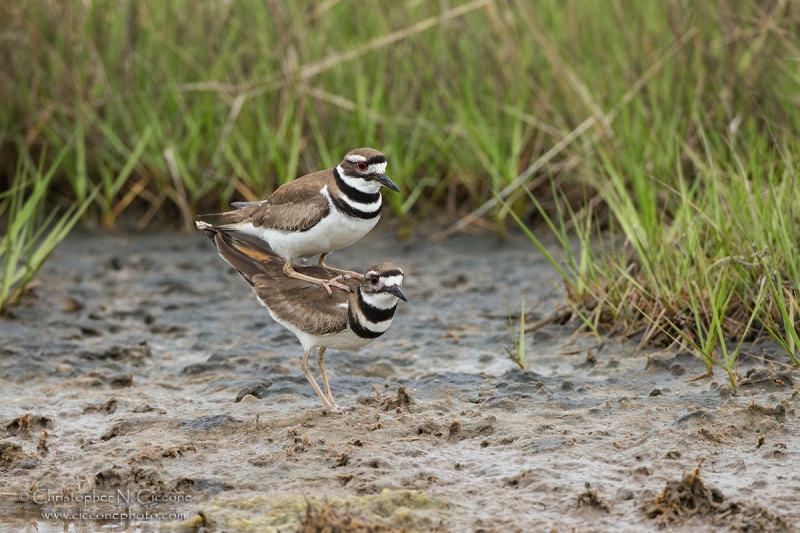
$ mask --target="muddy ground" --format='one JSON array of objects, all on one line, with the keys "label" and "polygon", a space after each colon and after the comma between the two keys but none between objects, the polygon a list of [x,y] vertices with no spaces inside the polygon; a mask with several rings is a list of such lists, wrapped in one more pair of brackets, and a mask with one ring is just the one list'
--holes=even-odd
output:
[{"label": "muddy ground", "polygon": [[[0,324],[0,528],[50,531],[137,530],[324,531],[333,520],[342,531],[791,531],[800,525],[800,485],[797,375],[787,369],[785,356],[772,346],[754,346],[740,364],[741,388],[733,392],[722,374],[688,383],[704,367],[687,353],[635,353],[635,343],[599,342],[589,334],[573,335],[575,325],[549,327],[528,340],[529,371],[517,370],[502,347],[511,344],[506,303],[518,311],[521,295],[540,317],[558,302],[552,270],[524,237],[512,234],[504,244],[491,237],[461,236],[434,246],[420,238],[399,243],[390,233],[377,232],[329,259],[330,265],[363,270],[372,262],[391,261],[405,268],[408,305],[402,305],[388,334],[358,352],[328,352],[327,364],[338,403],[356,408],[345,414],[325,413],[298,368],[302,350],[293,336],[271,320],[242,279],[218,257],[205,236],[171,233],[123,236],[84,231],[72,234],[45,266],[34,296]],[[134,519],[93,520],[97,513],[131,513]],[[70,518],[44,518],[51,510],[71,513]]]}]

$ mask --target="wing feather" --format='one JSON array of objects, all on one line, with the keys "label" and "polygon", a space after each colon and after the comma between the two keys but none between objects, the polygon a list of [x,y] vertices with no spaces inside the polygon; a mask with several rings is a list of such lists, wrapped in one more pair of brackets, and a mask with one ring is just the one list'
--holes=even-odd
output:
[{"label": "wing feather", "polygon": [[[257,296],[277,318],[311,334],[324,335],[340,331],[348,326],[348,305],[354,305],[359,284],[358,280],[350,279],[341,282],[350,287],[351,292],[335,289],[330,297],[321,285],[288,277],[283,274],[284,260],[272,252],[248,240],[232,236],[204,222],[199,222],[197,226],[205,232],[216,246],[220,256],[240,273],[248,282]],[[330,268],[316,265],[307,266],[293,265],[297,272],[319,279],[330,279],[337,276],[338,272]]]},{"label": "wing feather", "polygon": [[[265,274],[254,277],[253,289],[258,297],[263,301],[277,318],[313,335],[326,335],[346,329],[348,322],[348,309],[340,305],[349,301],[356,293],[358,282],[351,280],[345,282],[354,292],[348,293],[339,289],[334,289],[332,297],[320,286],[300,280],[286,280],[276,281]],[[300,272],[314,276],[307,268],[295,268]]]},{"label": "wing feather", "polygon": [[256,227],[273,229],[290,232],[306,231],[312,228],[330,213],[329,201],[321,192],[327,181],[326,177],[332,174],[332,170],[324,170],[307,175],[279,187],[267,200],[260,202],[238,202],[233,204],[236,210],[219,214],[218,228],[226,231],[235,230],[239,224],[249,222]]}]

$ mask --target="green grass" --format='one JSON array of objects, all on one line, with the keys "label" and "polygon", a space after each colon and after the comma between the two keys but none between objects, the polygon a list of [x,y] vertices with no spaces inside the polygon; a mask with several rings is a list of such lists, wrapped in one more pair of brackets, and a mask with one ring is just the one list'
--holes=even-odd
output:
[{"label": "green grass", "polygon": [[[0,171],[11,177],[22,150],[57,152],[77,135],[53,186],[81,202],[97,184],[104,187],[87,214],[112,226],[123,213],[135,214],[138,228],[164,212],[168,220],[225,207],[233,199],[258,199],[297,175],[336,164],[347,150],[366,144],[380,148],[390,156],[390,175],[402,186],[403,194],[385,196],[400,219],[426,217],[436,206],[449,205],[451,213],[476,207],[494,196],[584,122],[591,121],[531,176],[578,180],[598,170],[598,153],[584,146],[596,138],[625,175],[644,164],[655,177],[674,173],[675,141],[693,142],[698,121],[710,129],[724,129],[739,114],[757,130],[771,123],[777,133],[790,126],[782,116],[797,88],[798,67],[792,58],[797,12],[792,3],[767,14],[754,2],[738,2],[734,12],[723,2],[538,1],[394,2],[389,0],[308,2],[133,1],[97,2],[26,1],[0,4],[3,36],[0,58],[4,75]],[[511,198],[517,209],[525,210],[526,198],[518,193]],[[490,220],[505,215],[495,208],[487,214]],[[173,170],[164,155],[172,153]]]},{"label": "green grass", "polygon": [[38,272],[55,248],[68,234],[95,196],[96,191],[90,192],[81,204],[73,203],[59,214],[59,209],[53,208],[45,215],[48,187],[67,151],[67,146],[57,155],[50,168],[45,168],[44,153],[37,164],[26,153],[15,172],[12,187],[0,196],[0,217],[5,215],[8,221],[5,231],[0,237],[0,308],[0,316],[5,316],[11,308],[18,303]]},{"label": "green grass", "polygon": [[[66,149],[49,186],[49,195],[84,202],[101,186],[85,215],[113,226],[122,219],[142,229],[154,220],[190,222],[195,213],[222,210],[232,200],[261,198],[295,176],[336,164],[347,150],[369,144],[389,155],[389,173],[403,193],[384,195],[405,231],[430,216],[472,213],[459,227],[477,223],[503,232],[509,213],[527,225],[531,217],[546,218],[563,243],[565,261],[552,257],[566,279],[571,311],[593,329],[640,336],[643,344],[677,342],[696,352],[712,369],[719,363],[733,380],[742,340],[772,335],[797,364],[800,273],[798,167],[800,128],[800,7],[796,2],[716,1],[553,0],[397,1],[388,0],[300,2],[122,0],[118,2],[25,1],[0,3],[0,155],[0,174],[9,184],[26,152],[50,165]],[[574,233],[582,245],[574,255],[568,241]]]},{"label": "green grass", "polygon": [[[674,175],[665,181],[642,171],[625,175],[606,157],[597,173],[604,178],[590,180],[611,214],[607,233],[598,235],[598,216],[585,208],[581,215],[567,208],[552,220],[541,207],[540,211],[562,244],[563,260],[548,255],[566,282],[566,296],[572,305],[567,312],[581,319],[587,327],[628,337],[639,335],[641,344],[679,344],[702,358],[709,374],[716,365],[724,370],[735,387],[737,359],[744,343],[772,337],[786,350],[788,362],[799,367],[798,346],[800,267],[800,181],[794,171],[800,159],[800,143],[785,142],[780,158],[764,159],[766,154],[725,143],[721,136],[700,131],[702,152],[696,152],[686,145],[678,146]],[[733,156],[727,164],[712,151],[715,143],[726,146]],[[578,230],[579,250],[573,251],[566,221]],[[694,175],[689,179],[684,174],[680,160],[692,160]],[[540,247],[540,240],[526,228],[531,239]]]},{"label": "green grass", "polygon": [[503,346],[512,361],[522,370],[527,370],[531,364],[529,361],[526,366],[525,355],[525,306],[523,297],[521,301],[521,305],[519,317],[519,329],[518,334],[515,329],[511,312],[508,302],[506,303],[509,320],[509,327],[511,332],[512,348],[510,350],[507,346]]}]

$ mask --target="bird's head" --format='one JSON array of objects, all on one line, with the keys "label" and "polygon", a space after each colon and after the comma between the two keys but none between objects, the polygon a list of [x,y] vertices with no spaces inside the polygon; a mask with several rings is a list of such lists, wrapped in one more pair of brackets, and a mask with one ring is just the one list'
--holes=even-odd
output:
[{"label": "bird's head", "polygon": [[363,191],[376,192],[382,185],[400,193],[400,188],[385,174],[387,163],[386,156],[377,150],[370,148],[359,148],[348,153],[340,164],[339,169],[342,179],[349,185]]}]

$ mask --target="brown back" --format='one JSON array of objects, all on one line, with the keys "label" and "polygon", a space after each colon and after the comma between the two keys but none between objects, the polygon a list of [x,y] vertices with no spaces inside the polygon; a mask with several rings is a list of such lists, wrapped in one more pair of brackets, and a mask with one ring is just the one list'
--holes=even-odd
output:
[{"label": "brown back", "polygon": [[327,198],[321,194],[321,190],[326,184],[330,187],[333,182],[333,169],[328,169],[303,176],[280,187],[263,202],[247,205],[241,209],[221,214],[220,223],[224,225],[250,221],[255,227],[268,228],[284,231],[305,231],[313,227],[323,218],[329,214],[329,204]]},{"label": "brown back", "polygon": [[[350,287],[352,292],[346,292],[340,289],[334,289],[331,297],[322,286],[288,277],[283,272],[284,260],[272,252],[244,239],[237,238],[213,228],[205,229],[216,245],[221,257],[238,271],[251,285],[257,296],[279,320],[293,325],[299,329],[310,334],[321,335],[338,332],[346,328],[348,324],[348,309],[340,304],[356,305],[359,282],[353,279],[342,282]],[[321,266],[302,266],[294,264],[294,268],[297,272],[321,279],[329,279],[339,275],[337,271]]]}]

